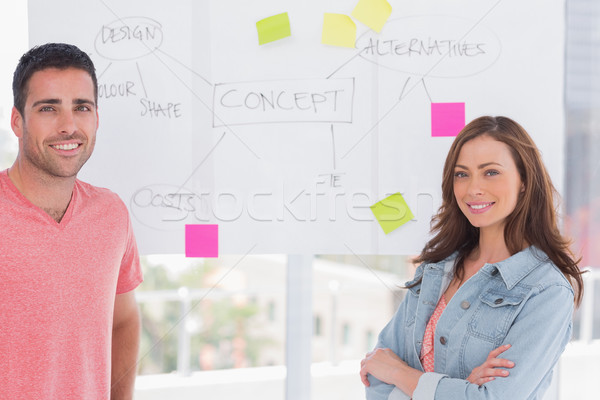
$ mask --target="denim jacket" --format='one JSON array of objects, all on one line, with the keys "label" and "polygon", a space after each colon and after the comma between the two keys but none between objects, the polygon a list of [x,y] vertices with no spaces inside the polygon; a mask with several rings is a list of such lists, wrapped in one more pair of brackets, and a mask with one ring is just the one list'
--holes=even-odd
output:
[{"label": "denim jacket", "polygon": [[[460,287],[447,305],[438,322],[434,338],[434,356],[435,372],[422,374],[412,400],[509,399],[541,399],[551,381],[553,369],[571,336],[574,294],[571,286],[565,277],[543,252],[532,246],[498,263],[485,265]],[[423,371],[419,357],[426,326],[441,296],[452,278],[455,255],[448,259],[439,263],[420,265],[410,285],[422,277],[421,283],[409,289],[396,314],[379,335],[377,348],[389,348],[411,367]],[[492,350],[504,344],[513,345],[499,357],[515,362],[508,377],[499,377],[481,386],[469,383],[466,379],[474,368],[482,364]],[[367,400],[406,400],[410,398],[394,386],[384,383],[369,375],[370,387],[366,388]]]}]

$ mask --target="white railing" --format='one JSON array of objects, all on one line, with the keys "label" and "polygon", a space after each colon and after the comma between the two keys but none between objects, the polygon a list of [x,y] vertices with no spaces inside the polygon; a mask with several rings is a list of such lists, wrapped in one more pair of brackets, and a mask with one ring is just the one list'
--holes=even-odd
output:
[{"label": "white railing", "polygon": [[177,347],[177,373],[182,376],[190,376],[190,334],[187,328],[188,324],[188,317],[190,312],[192,300],[205,298],[210,295],[212,297],[223,297],[227,295],[216,289],[212,290],[198,290],[190,291],[187,287],[182,287],[177,290],[153,291],[142,291],[136,292],[136,299],[138,304],[158,302],[180,302],[180,317],[176,324],[165,334],[165,336],[177,330],[178,334]]},{"label": "white railing", "polygon": [[[215,301],[225,299],[237,295],[242,294],[249,297],[273,293],[276,291],[264,288],[260,288],[252,291],[247,290],[241,291],[226,291],[218,288],[204,289],[192,289],[185,287],[181,287],[176,290],[138,291],[135,293],[137,304],[145,304],[171,302],[179,303],[180,309],[179,319],[163,335],[163,339],[177,331],[177,374],[184,377],[191,375],[191,332],[189,328],[190,315],[193,310],[193,303],[198,301],[209,300]],[[149,353],[151,349],[140,349]]]},{"label": "white railing", "polygon": [[[173,333],[176,329],[178,334],[177,359],[177,373],[181,376],[189,376],[191,372],[190,367],[190,344],[191,336],[188,328],[188,319],[193,301],[209,298],[215,300],[229,297],[238,293],[227,292],[220,289],[190,289],[183,287],[177,290],[140,292],[136,292],[136,298],[139,304],[157,302],[178,302],[180,306],[180,318],[176,325],[172,327],[169,333]],[[587,272],[583,275],[585,288],[580,310],[578,310],[578,336],[573,338],[573,342],[591,343],[593,339],[594,317],[596,311],[595,302],[595,282],[600,279],[600,271],[590,268],[586,268]],[[252,293],[244,292],[245,295],[251,294],[255,295],[264,294],[264,291],[253,291]],[[600,319],[597,315],[596,319]]]},{"label": "white railing", "polygon": [[[281,398],[285,382],[285,366],[252,368],[245,371],[254,375],[261,388],[253,398],[251,394],[253,387],[247,376],[235,378],[244,371],[229,370],[202,372],[191,372],[190,367],[190,333],[187,327],[188,315],[194,301],[205,299],[222,299],[239,293],[230,292],[215,288],[211,290],[181,288],[177,290],[144,292],[136,292],[136,298],[140,304],[158,302],[176,302],[180,304],[180,318],[168,333],[178,333],[177,374],[171,374],[140,376],[136,385],[136,397],[142,400],[154,400],[177,389],[181,399],[194,399],[199,391],[205,394],[214,392],[222,393],[225,387],[234,386],[237,391],[241,390],[249,392],[248,398],[275,399]],[[555,378],[555,385],[546,392],[546,400],[570,400],[576,388],[578,399],[593,399],[593,390],[585,382],[594,381],[587,378],[596,374],[599,357],[600,341],[594,339],[594,323],[600,316],[595,316],[600,310],[595,306],[596,300],[595,286],[600,277],[600,269],[587,268],[584,278],[584,296],[575,321],[577,333],[563,356]],[[339,369],[332,363],[324,363],[330,370],[322,384],[317,378],[321,375],[315,373],[317,364],[313,365],[313,400],[318,400],[332,397],[327,386],[348,388],[347,399],[364,399],[363,390],[356,377],[358,361],[343,361]],[[219,386],[217,377],[225,376],[228,384]],[[265,294],[263,290],[253,291],[254,295]],[[267,386],[273,394],[265,397]]]}]

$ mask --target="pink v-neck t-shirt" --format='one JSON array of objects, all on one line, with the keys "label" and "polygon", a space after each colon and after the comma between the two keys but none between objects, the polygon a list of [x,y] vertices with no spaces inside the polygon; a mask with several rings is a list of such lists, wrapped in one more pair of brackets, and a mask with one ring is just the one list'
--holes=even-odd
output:
[{"label": "pink v-neck t-shirt", "polygon": [[108,399],[110,395],[111,345],[112,324],[115,296],[132,290],[140,284],[142,277],[138,252],[127,209],[117,195],[107,190],[76,181],[71,201],[62,220],[58,223],[45,212],[28,201],[17,189],[5,171],[1,171],[0,179],[0,397],[10,399]]}]

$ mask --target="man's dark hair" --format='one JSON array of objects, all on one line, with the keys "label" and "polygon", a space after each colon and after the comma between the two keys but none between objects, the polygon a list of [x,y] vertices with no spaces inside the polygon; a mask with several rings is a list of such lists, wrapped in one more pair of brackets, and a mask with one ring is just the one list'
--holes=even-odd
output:
[{"label": "man's dark hair", "polygon": [[90,57],[76,46],[63,43],[48,43],[46,44],[34,47],[24,54],[19,61],[13,76],[13,89],[14,105],[19,112],[24,116],[24,108],[28,90],[28,84],[31,77],[35,72],[50,68],[56,68],[61,69],[74,68],[84,70],[91,76],[94,86],[94,95],[96,104],[98,99],[98,88],[94,65]]}]

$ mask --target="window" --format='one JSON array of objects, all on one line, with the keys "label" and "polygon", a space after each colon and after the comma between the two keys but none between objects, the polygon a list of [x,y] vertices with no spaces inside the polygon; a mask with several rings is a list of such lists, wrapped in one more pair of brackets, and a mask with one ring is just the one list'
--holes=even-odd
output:
[{"label": "window", "polygon": [[206,371],[285,364],[284,338],[285,328],[284,322],[264,325],[263,321],[275,322],[274,313],[276,303],[285,304],[284,293],[285,266],[283,257],[247,257],[234,269],[229,268],[236,262],[236,257],[224,256],[214,259],[187,259],[182,256],[149,256],[143,258],[145,280],[136,293],[142,314],[143,322],[140,367],[140,375],[177,372],[186,376],[195,371]]},{"label": "window", "polygon": [[374,348],[376,343],[375,340],[375,335],[373,331],[370,330],[366,332],[365,337],[365,341],[366,345],[365,346],[365,350],[366,352],[370,351]]},{"label": "window", "polygon": [[322,318],[318,315],[314,317],[314,336],[316,336],[318,337],[323,335],[322,330]]},{"label": "window", "polygon": [[350,324],[348,323],[344,323],[342,327],[342,336],[341,341],[344,346],[348,346],[351,345],[351,333],[352,333]]},{"label": "window", "polygon": [[275,322],[276,318],[276,304],[274,301],[270,301],[267,306],[268,314],[268,320],[271,322]]},{"label": "window", "polygon": [[[145,281],[137,292],[143,322],[137,394],[141,400],[159,392],[165,398],[172,397],[178,376],[196,376],[201,383],[190,385],[185,398],[230,398],[259,382],[262,399],[282,399],[286,376],[285,361],[286,303],[286,256],[249,256],[228,273],[239,257],[223,256],[216,259],[189,260],[181,256],[152,255],[144,258]],[[316,398],[332,398],[328,390],[347,388],[357,397],[343,396],[347,400],[363,398],[362,386],[356,380],[357,362],[375,346],[378,334],[394,313],[405,292],[397,288],[412,276],[413,270],[403,257],[332,255],[315,256],[313,264],[313,336],[312,340],[313,390]],[[574,250],[583,256],[583,265],[595,268],[594,277],[600,273],[600,182],[600,2],[587,0],[567,0],[566,80],[565,93],[566,125],[566,145],[565,186],[563,190],[564,230],[575,239]],[[588,293],[596,293],[575,316],[573,349],[582,354],[570,354],[560,363],[560,399],[593,398],[584,382],[594,383],[599,357],[598,345],[590,340],[600,338],[600,308],[591,306],[600,303],[600,279],[589,278]],[[16,61],[28,47],[27,39],[26,2],[11,1],[0,7],[0,32],[4,33],[2,56],[8,61],[0,65],[0,170],[10,167],[17,153],[17,141],[10,129],[12,98],[10,79]],[[224,382],[219,389],[231,391],[212,396],[219,382]],[[558,136],[564,130],[562,126],[551,133]]]}]

